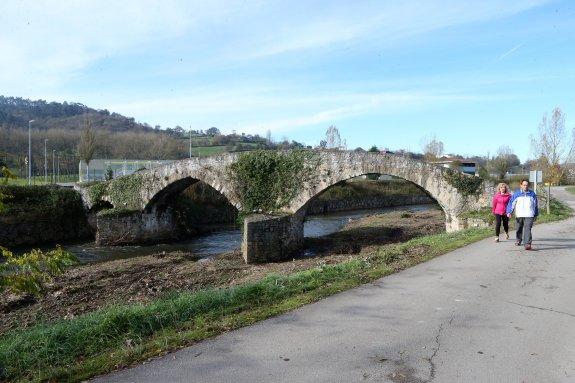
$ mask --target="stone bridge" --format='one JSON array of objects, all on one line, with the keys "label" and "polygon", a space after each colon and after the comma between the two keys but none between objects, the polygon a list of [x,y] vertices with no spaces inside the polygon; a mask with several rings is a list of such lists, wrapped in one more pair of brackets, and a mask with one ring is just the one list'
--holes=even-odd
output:
[{"label": "stone bridge", "polygon": [[[481,182],[475,193],[459,190],[453,178],[469,180],[473,177],[446,168],[400,156],[386,154],[345,151],[320,151],[315,153],[314,175],[304,182],[294,197],[274,215],[249,212],[244,222],[244,234],[242,250],[246,262],[258,262],[288,259],[303,246],[303,226],[306,204],[313,198],[331,186],[348,179],[367,174],[384,174],[399,177],[415,184],[437,201],[446,215],[446,231],[455,231],[468,227],[464,212],[489,206],[493,186]],[[173,213],[169,207],[171,199],[193,183],[201,181],[211,186],[225,196],[231,204],[241,211],[242,203],[230,165],[236,162],[241,154],[226,154],[212,157],[185,159],[103,183],[93,185],[80,189],[86,205],[89,209],[112,208],[98,213],[96,241],[100,244],[116,244],[164,240],[172,237],[174,229]]]}]

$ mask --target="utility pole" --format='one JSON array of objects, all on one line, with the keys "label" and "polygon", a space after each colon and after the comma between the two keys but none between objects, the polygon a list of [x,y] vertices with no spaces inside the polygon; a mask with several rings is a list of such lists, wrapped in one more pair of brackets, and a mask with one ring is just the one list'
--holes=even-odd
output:
[{"label": "utility pole", "polygon": [[190,125],[189,136],[189,158],[192,158],[192,130]]},{"label": "utility pole", "polygon": [[45,184],[48,184],[47,161],[47,145],[48,139],[45,139],[44,142],[44,158],[45,156],[44,166]]},{"label": "utility pole", "polygon": [[60,164],[59,151],[57,154],[57,182],[60,182]]},{"label": "utility pole", "polygon": [[31,124],[36,120],[29,120],[28,127],[28,177],[28,185],[31,185],[32,169],[31,145]]},{"label": "utility pole", "polygon": [[53,149],[52,164],[52,178],[53,182],[51,183],[56,183],[55,172],[55,149]]}]

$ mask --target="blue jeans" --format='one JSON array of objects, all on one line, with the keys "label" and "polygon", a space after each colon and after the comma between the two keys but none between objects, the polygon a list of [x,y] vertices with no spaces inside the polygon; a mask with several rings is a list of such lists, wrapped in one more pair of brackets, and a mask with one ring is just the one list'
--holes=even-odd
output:
[{"label": "blue jeans", "polygon": [[516,218],[517,228],[516,234],[516,238],[519,243],[523,243],[525,245],[531,245],[532,241],[532,235],[531,231],[534,221],[534,217],[519,217],[521,218]]}]

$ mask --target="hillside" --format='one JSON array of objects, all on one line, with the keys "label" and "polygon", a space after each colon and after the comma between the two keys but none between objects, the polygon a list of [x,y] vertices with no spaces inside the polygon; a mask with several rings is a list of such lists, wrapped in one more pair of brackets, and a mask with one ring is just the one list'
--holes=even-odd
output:
[{"label": "hillside", "polygon": [[[287,149],[304,147],[299,142],[287,142],[275,143],[258,135],[240,134],[222,134],[216,127],[211,127],[206,130],[186,131],[179,126],[162,129],[158,126],[153,128],[147,124],[136,122],[133,118],[103,110],[94,109],[79,103],[61,103],[0,96],[0,165],[5,165],[14,170],[19,177],[26,177],[26,160],[28,149],[28,120],[35,120],[32,126],[32,173],[40,176],[44,174],[44,163],[46,159],[50,175],[52,163],[59,166],[62,175],[77,174],[78,166],[77,147],[85,121],[89,120],[96,133],[96,149],[93,158],[157,160],[174,160],[189,157],[190,133],[192,142],[192,156],[204,156],[227,152],[233,152],[257,149]],[[45,146],[49,158],[44,159],[44,150]]]},{"label": "hillside", "polygon": [[54,129],[59,128],[69,130],[81,129],[86,118],[90,119],[94,128],[99,129],[103,128],[114,132],[137,131],[154,131],[149,125],[135,122],[134,118],[124,116],[117,113],[111,113],[107,110],[97,110],[78,103],[69,103],[47,102],[43,100],[30,100],[21,98],[0,96],[0,128],[27,129],[29,120],[35,120],[34,127],[38,129]]}]

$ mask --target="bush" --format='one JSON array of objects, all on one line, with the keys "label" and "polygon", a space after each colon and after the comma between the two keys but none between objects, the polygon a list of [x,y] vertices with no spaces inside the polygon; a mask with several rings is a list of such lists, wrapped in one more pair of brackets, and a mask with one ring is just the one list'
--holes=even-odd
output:
[{"label": "bush", "polygon": [[475,176],[468,175],[460,172],[457,172],[451,169],[446,169],[443,174],[444,178],[450,185],[454,187],[465,196],[473,196],[478,195],[481,191],[480,187],[483,182],[482,178]]},{"label": "bush", "polygon": [[80,194],[72,189],[53,186],[16,186],[2,185],[0,188],[0,194],[9,195],[10,199],[4,202],[5,207],[4,211],[0,215],[8,215],[12,216],[23,215],[46,216],[52,217],[56,216],[61,218],[65,215],[83,215],[83,205]]},{"label": "bush", "polygon": [[52,281],[52,277],[63,273],[66,268],[76,263],[77,259],[71,254],[65,251],[58,245],[55,250],[45,252],[35,249],[20,256],[14,254],[6,248],[0,247],[0,252],[6,258],[5,262],[0,264],[0,291],[7,288],[16,293],[29,293],[39,295],[43,290],[46,282]]}]

